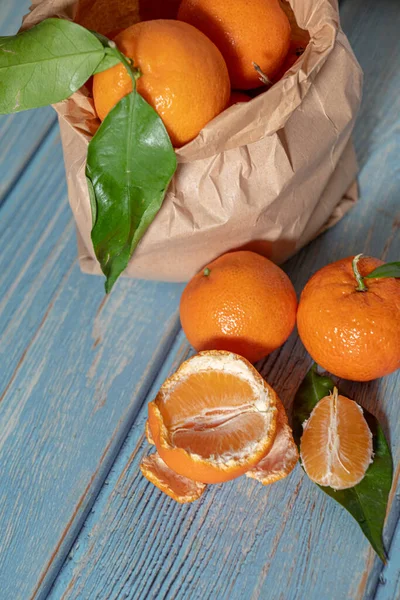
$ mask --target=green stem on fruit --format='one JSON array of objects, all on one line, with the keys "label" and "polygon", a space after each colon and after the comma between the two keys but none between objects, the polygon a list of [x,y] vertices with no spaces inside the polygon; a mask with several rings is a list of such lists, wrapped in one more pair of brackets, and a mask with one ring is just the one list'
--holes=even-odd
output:
[{"label": "green stem on fruit", "polygon": [[363,254],[361,253],[354,257],[353,261],[352,262],[352,266],[355,278],[356,278],[357,284],[356,291],[365,292],[368,290],[367,286],[365,285],[364,280],[359,271],[358,267],[358,263]]},{"label": "green stem on fruit", "polygon": [[203,274],[206,278],[207,277],[209,276],[211,272],[209,268],[207,267],[206,267],[203,272]]},{"label": "green stem on fruit", "polygon": [[253,66],[257,73],[258,73],[260,81],[264,84],[268,86],[272,86],[272,82],[268,77],[262,70],[259,65],[254,62],[253,61]]},{"label": "green stem on fruit", "polygon": [[134,90],[136,87],[136,81],[142,74],[139,68],[133,68],[133,61],[127,58],[124,54],[120,52],[117,46],[114,41],[109,40],[108,45],[111,51],[122,63],[125,67],[129,75],[132,80],[133,88]]}]

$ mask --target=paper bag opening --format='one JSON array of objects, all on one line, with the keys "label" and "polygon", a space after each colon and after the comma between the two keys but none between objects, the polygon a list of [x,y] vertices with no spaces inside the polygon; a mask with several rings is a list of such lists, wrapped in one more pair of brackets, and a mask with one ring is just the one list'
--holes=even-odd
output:
[{"label": "paper bag opening", "polygon": [[[253,245],[275,262],[284,261],[345,213],[357,199],[356,179],[357,165],[350,137],[361,99],[362,72],[340,27],[337,3],[333,0],[290,0],[299,26],[308,31],[311,38],[305,52],[280,81],[248,103],[232,106],[207,125],[193,141],[176,151],[179,165],[160,211],[140,243],[123,275],[170,281],[186,281],[206,263],[228,250]],[[84,88],[67,100],[54,106],[59,116],[70,203],[77,224],[80,266],[87,273],[101,273],[93,250],[90,234],[92,222],[85,173],[87,146],[99,123],[88,88]],[[44,0],[34,3],[22,26],[26,28],[48,17],[55,16],[72,19],[77,5],[73,0]]]}]

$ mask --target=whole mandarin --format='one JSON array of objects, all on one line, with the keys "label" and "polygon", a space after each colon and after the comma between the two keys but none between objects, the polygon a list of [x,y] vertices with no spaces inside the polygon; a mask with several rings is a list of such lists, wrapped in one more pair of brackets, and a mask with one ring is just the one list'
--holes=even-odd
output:
[{"label": "whole mandarin", "polygon": [[253,363],[267,355],[284,343],[294,328],[296,318],[297,302],[296,293],[288,276],[276,265],[266,258],[249,251],[239,251],[225,254],[209,264],[188,283],[182,294],[180,305],[180,315],[182,327],[189,341],[196,350],[225,350],[237,353]]},{"label": "whole mandarin", "polygon": [[278,0],[234,0],[182,0],[178,13],[178,19],[193,25],[203,32],[213,41],[223,54],[228,67],[232,88],[245,90],[260,87],[259,75],[254,68],[254,62],[258,65],[266,76],[271,79],[277,73],[284,61],[289,49],[291,30],[289,21]]},{"label": "whole mandarin", "polygon": [[[338,377],[356,381],[367,381],[387,375],[400,367],[400,280],[392,278],[365,279],[366,291],[357,291],[358,284],[352,265],[354,257],[349,257],[325,266],[313,275],[306,285],[301,295],[297,317],[298,332],[305,347],[313,359],[322,367]],[[358,262],[359,273],[364,277],[383,264],[381,260],[365,257]]]},{"label": "whole mandarin", "polygon": [[[175,147],[180,147],[195,138],[204,126],[226,108],[230,94],[230,83],[225,61],[216,46],[200,31],[188,24],[178,21],[162,19],[138,23],[120,33],[114,40],[118,47],[126,56],[132,59],[135,67],[139,68],[142,74],[137,80],[137,90],[161,117]],[[102,121],[119,100],[132,91],[132,81],[125,67],[122,63],[94,76],[93,87],[93,94],[96,111]]]}]

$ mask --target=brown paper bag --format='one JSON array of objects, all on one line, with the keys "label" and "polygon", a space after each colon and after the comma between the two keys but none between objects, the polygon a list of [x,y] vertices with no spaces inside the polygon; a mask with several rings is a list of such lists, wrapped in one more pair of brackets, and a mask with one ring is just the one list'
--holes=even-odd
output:
[{"label": "brown paper bag", "polygon": [[[248,103],[232,106],[207,125],[193,141],[177,151],[178,167],[160,211],[139,245],[124,274],[131,277],[173,281],[186,281],[208,262],[228,250],[245,247],[262,253],[278,263],[285,260],[325,229],[340,219],[357,200],[357,166],[351,136],[361,97],[362,72],[340,27],[337,0],[289,0],[299,25],[310,32],[311,40],[302,56],[283,78],[271,88]],[[85,176],[87,145],[99,124],[88,91],[84,88],[69,99],[54,106],[59,116],[70,203],[77,224],[80,267],[87,273],[101,273],[91,242],[91,211]],[[27,28],[50,16],[73,18],[76,0],[36,0],[22,26]]]}]

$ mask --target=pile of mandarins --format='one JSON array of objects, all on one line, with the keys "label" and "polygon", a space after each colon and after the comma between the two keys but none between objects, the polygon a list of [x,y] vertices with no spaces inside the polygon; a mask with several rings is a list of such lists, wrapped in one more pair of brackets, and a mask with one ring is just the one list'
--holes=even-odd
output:
[{"label": "pile of mandarins", "polygon": [[[304,50],[309,40],[308,33],[298,28],[288,3],[280,0],[234,0],[188,0],[164,2],[143,2],[143,10],[132,10],[133,1],[125,8],[123,0],[118,5],[117,17],[111,14],[106,20],[107,9],[103,2],[98,2],[85,12],[85,1],[78,4],[77,22],[113,37],[118,47],[141,73],[136,85],[139,92],[161,117],[175,147],[180,147],[194,139],[207,123],[234,103],[250,101],[251,96],[244,92],[257,90],[264,91],[268,85],[282,77]],[[122,63],[94,76],[93,97],[98,116],[102,120],[123,96],[132,91],[132,81]],[[126,27],[131,22],[135,23],[118,32],[117,23]],[[154,18],[160,16],[175,18]]]},{"label": "pile of mandarins", "polygon": [[[309,281],[302,292],[298,306],[295,290],[287,275],[276,265],[264,257],[249,251],[236,251],[224,255],[209,264],[188,283],[181,297],[180,310],[181,323],[188,340],[199,353],[188,360],[165,382],[155,400],[149,404],[149,417],[146,430],[149,442],[156,445],[157,452],[144,458],[141,467],[143,474],[159,488],[179,502],[190,502],[200,497],[207,484],[227,481],[244,474],[267,485],[285,477],[292,471],[298,459],[298,453],[283,405],[273,390],[250,364],[266,356],[283,344],[292,332],[297,321],[299,336],[313,359],[336,376],[357,381],[367,381],[389,374],[400,367],[400,281],[393,277],[364,279],[383,263],[379,260],[360,256],[347,258],[322,268]],[[340,395],[336,390],[317,404],[305,425],[300,447],[302,463],[309,477],[317,483],[337,489],[353,487],[363,478],[372,460],[372,436],[361,409],[356,403]]]}]

